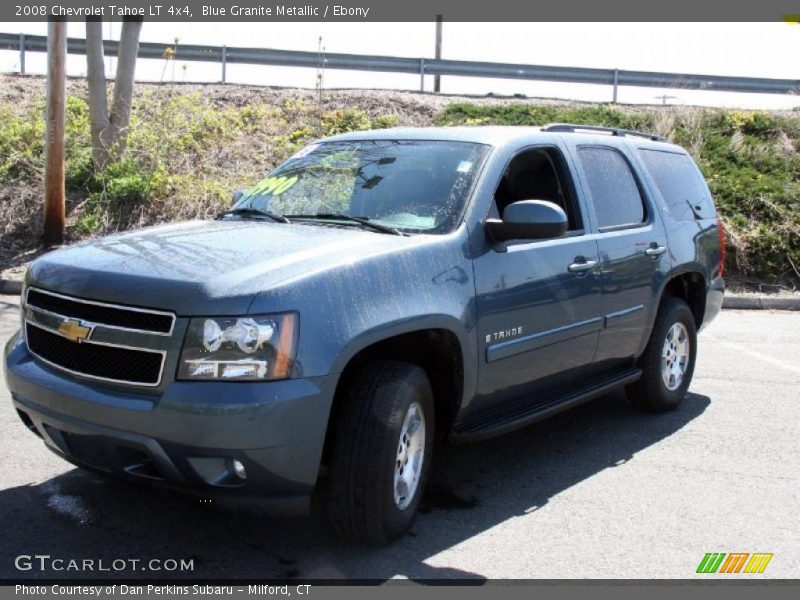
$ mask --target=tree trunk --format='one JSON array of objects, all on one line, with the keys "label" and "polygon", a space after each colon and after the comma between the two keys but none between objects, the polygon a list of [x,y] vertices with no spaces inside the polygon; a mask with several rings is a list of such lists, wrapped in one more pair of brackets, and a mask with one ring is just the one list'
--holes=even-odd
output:
[{"label": "tree trunk", "polygon": [[123,22],[120,40],[116,74],[110,120],[114,131],[115,143],[115,156],[118,161],[124,154],[131,113],[135,69],[142,23],[140,19],[130,19]]},{"label": "tree trunk", "polygon": [[63,240],[65,225],[65,130],[66,108],[66,81],[67,25],[66,21],[51,21],[48,25],[47,113],[46,146],[44,224],[43,240],[47,244],[60,244]]},{"label": "tree trunk", "polygon": [[114,140],[108,113],[103,41],[102,36],[102,22],[100,18],[87,19],[86,26],[86,46],[87,68],[88,102],[90,112],[94,167],[98,171],[103,171],[111,160],[111,148]]},{"label": "tree trunk", "polygon": [[108,108],[101,18],[87,19],[86,28],[87,81],[89,92],[88,100],[90,111],[94,166],[97,171],[104,171],[109,163],[121,160],[124,154],[130,119],[136,61],[142,24],[141,19],[124,19],[120,39],[116,75],[110,113]]}]

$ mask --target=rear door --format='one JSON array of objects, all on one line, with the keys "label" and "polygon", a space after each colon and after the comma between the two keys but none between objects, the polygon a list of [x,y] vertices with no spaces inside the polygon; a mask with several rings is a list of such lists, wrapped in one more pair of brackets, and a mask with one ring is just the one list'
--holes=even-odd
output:
[{"label": "rear door", "polygon": [[669,269],[669,254],[666,235],[663,224],[622,146],[616,147],[599,145],[579,145],[576,149],[577,161],[581,168],[585,194],[596,227],[602,285],[601,305],[604,327],[600,335],[595,360],[598,364],[621,362],[636,356],[643,350],[658,303],[658,293],[661,281]]}]

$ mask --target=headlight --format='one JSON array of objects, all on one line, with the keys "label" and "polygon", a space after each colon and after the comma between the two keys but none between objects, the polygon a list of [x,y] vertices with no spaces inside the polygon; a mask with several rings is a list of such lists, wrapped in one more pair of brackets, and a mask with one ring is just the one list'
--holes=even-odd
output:
[{"label": "headlight", "polygon": [[280,379],[289,377],[296,350],[298,327],[298,315],[293,312],[279,315],[270,315],[235,317],[194,318],[190,322],[183,345],[178,372],[178,379],[209,380],[261,380]]}]

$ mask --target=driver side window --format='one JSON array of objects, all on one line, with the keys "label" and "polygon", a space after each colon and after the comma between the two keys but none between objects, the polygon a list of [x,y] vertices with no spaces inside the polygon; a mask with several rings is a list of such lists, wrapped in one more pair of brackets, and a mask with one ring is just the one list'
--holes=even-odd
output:
[{"label": "driver side window", "polygon": [[557,149],[548,147],[525,150],[513,158],[506,169],[495,193],[492,213],[501,218],[506,207],[511,203],[526,200],[542,200],[554,203],[563,209],[568,219],[568,233],[583,230],[581,216],[578,210],[571,182],[567,176],[562,155]]}]

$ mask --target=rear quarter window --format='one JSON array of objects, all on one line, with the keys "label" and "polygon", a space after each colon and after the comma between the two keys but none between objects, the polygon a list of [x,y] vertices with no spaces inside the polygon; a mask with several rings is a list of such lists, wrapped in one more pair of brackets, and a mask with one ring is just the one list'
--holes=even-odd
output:
[{"label": "rear quarter window", "polygon": [[658,150],[640,149],[646,168],[658,189],[669,212],[675,221],[682,222],[715,217],[715,212],[708,187],[695,163],[688,155]]}]

